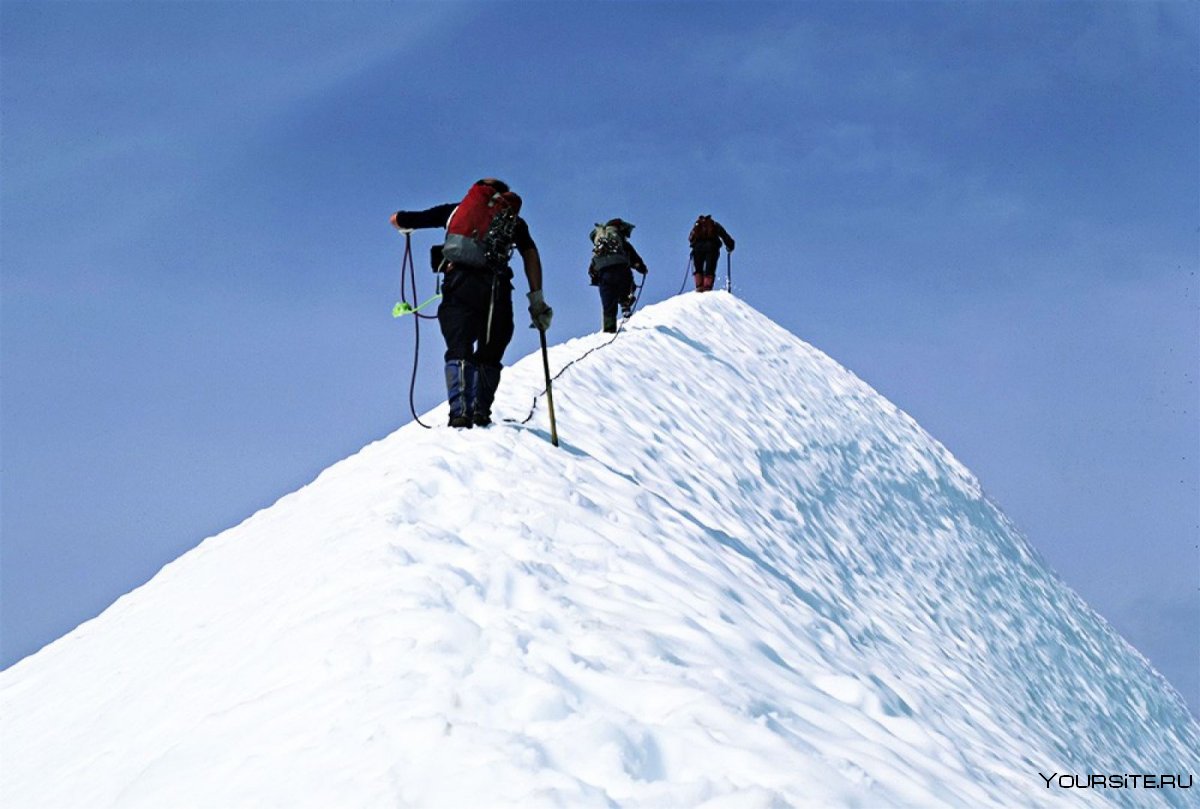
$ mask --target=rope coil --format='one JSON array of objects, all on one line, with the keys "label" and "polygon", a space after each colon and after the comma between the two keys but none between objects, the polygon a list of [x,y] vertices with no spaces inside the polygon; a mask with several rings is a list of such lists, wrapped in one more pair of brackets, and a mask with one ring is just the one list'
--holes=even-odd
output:
[{"label": "rope coil", "polygon": [[414,351],[413,366],[409,389],[409,399],[410,411],[416,423],[427,429],[433,428],[422,422],[415,409],[415,387],[418,370],[420,343],[420,319],[436,319],[436,315],[423,314],[419,310],[442,296],[439,294],[415,306],[408,300],[405,287],[406,281],[411,285],[412,300],[417,301],[415,269],[411,249],[411,233],[405,232],[405,251],[402,260],[400,279],[400,301],[393,306],[392,314],[394,318],[409,314],[413,314],[415,344]]}]

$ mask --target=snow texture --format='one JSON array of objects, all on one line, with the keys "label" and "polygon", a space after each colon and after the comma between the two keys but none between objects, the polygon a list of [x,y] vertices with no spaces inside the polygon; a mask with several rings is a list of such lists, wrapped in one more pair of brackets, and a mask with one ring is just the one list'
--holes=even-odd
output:
[{"label": "snow texture", "polygon": [[912,420],[848,371],[725,292],[681,296],[637,313],[616,339],[597,333],[550,348],[551,369],[565,369],[554,388],[561,448],[551,447],[539,353],[505,370],[493,428],[464,431],[446,429],[444,406],[390,435],[326,470],[315,481],[187,553],[93,620],[0,674],[4,807],[288,807],[774,807],[1195,805],[1196,790],[1048,788],[1039,773],[1200,773],[1200,732],[1171,687],[1042,563],[969,472]]}]

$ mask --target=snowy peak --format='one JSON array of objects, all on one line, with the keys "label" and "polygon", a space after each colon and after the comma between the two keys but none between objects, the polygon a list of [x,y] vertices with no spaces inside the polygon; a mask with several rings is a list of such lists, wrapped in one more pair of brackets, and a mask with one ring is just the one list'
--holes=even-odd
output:
[{"label": "snowy peak", "polygon": [[[6,806],[633,806],[1042,805],[1057,801],[1186,804],[1187,790],[1068,790],[1045,784],[1040,773],[1196,773],[1200,734],[1179,698],[1110,628],[1044,567],[970,474],[916,423],[836,363],[726,293],[681,296],[637,313],[618,336],[593,334],[550,349],[560,449],[549,445],[540,356],[529,356],[504,371],[493,428],[460,432],[409,425],[325,471],[315,482],[194,549],[99,617],[2,674]],[[422,420],[444,424],[444,407]]]}]

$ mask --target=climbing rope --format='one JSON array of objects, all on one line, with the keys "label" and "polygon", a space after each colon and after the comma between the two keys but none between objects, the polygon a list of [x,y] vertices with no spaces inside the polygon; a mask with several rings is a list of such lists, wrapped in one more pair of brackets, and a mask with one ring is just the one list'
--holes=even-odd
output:
[{"label": "climbing rope", "polygon": [[689,271],[694,260],[692,253],[689,253],[682,282],[679,290],[676,294],[682,294],[687,284],[688,277],[691,273]]},{"label": "climbing rope", "polygon": [[[628,318],[623,318],[612,338],[588,350],[563,366],[555,375],[550,378],[551,383],[558,380],[570,367],[595,352],[612,344],[623,332]],[[532,418],[536,410],[540,398],[546,394],[548,389],[544,389],[534,396],[532,405],[526,417],[519,421],[512,419],[505,419],[506,422],[512,423],[527,424]],[[637,286],[637,291],[634,302],[631,308],[631,314],[637,308],[645,284],[644,277],[643,282]]]},{"label": "climbing rope", "polygon": [[427,429],[433,428],[422,422],[415,409],[415,387],[418,370],[420,346],[420,320],[425,319],[436,319],[436,315],[423,314],[420,310],[442,296],[438,294],[415,306],[409,302],[405,289],[406,281],[411,287],[412,301],[418,300],[415,271],[411,248],[411,232],[405,232],[405,250],[402,262],[400,278],[400,301],[393,306],[392,314],[395,319],[409,314],[413,315],[414,329],[414,351],[409,391],[409,399],[410,411],[415,422]]}]

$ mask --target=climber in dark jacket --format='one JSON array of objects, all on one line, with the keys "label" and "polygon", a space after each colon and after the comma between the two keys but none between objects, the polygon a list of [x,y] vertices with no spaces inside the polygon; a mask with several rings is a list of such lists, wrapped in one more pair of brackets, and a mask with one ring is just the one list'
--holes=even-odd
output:
[{"label": "climber in dark jacket", "polygon": [[689,242],[695,270],[694,275],[696,292],[711,291],[714,283],[721,245],[723,243],[730,254],[734,251],[735,241],[720,224],[709,215],[705,214],[698,217],[689,234]]},{"label": "climber in dark jacket", "polygon": [[[446,347],[445,368],[449,407],[449,424],[453,427],[485,426],[491,423],[491,408],[500,379],[503,354],[514,333],[512,294],[513,273],[507,262],[513,248],[521,255],[530,290],[528,297],[532,325],[543,331],[549,328],[553,312],[543,299],[541,258],[525,221],[514,213],[520,206],[520,199],[500,180],[489,178],[477,182],[462,203],[450,203],[419,211],[398,211],[390,217],[394,227],[403,231],[440,227],[448,230],[441,268],[445,273],[437,316]],[[490,218],[494,200],[513,207],[515,221],[510,220],[491,241],[454,235],[451,219],[461,210],[464,217],[472,214],[471,207],[478,198],[481,210]],[[487,251],[480,249],[486,241]]]},{"label": "climber in dark jacket", "polygon": [[602,309],[602,327],[604,332],[615,333],[617,329],[617,308],[619,304],[624,317],[629,317],[636,299],[637,288],[631,271],[636,270],[644,276],[648,270],[643,260],[628,239],[635,226],[616,217],[594,227],[589,237],[593,245],[593,253],[588,272],[592,284],[599,287]]}]

